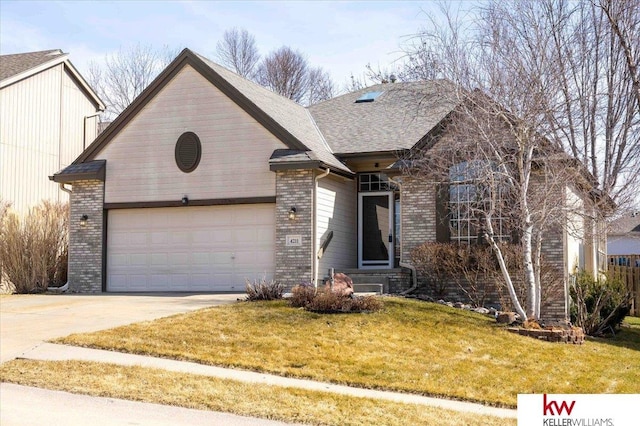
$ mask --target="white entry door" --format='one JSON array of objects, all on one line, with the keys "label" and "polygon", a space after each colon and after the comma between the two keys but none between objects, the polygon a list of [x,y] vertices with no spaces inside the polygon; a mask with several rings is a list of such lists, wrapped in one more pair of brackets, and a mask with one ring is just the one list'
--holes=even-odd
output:
[{"label": "white entry door", "polygon": [[393,192],[365,192],[359,193],[358,214],[358,268],[392,268],[394,259],[394,239]]},{"label": "white entry door", "polygon": [[110,210],[108,214],[107,237],[107,291],[116,292],[193,291],[245,291],[245,279],[273,278],[275,270],[275,206],[271,204],[160,208]]}]

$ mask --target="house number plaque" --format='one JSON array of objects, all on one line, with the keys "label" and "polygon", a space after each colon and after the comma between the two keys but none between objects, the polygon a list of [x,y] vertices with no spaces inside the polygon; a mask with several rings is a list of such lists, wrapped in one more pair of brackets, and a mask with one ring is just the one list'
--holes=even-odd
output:
[{"label": "house number plaque", "polygon": [[302,244],[302,236],[300,235],[286,235],[286,246],[301,246]]}]

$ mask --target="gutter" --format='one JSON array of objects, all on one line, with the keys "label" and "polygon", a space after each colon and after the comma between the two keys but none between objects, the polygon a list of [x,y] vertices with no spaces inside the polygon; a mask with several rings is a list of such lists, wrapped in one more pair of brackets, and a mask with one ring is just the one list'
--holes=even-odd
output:
[{"label": "gutter", "polygon": [[312,190],[312,251],[311,249],[312,257],[312,278],[316,291],[318,287],[318,270],[319,266],[316,251],[316,245],[318,237],[317,234],[317,197],[318,181],[323,178],[327,177],[330,173],[330,169],[327,167],[323,173],[318,175],[314,177],[314,186]]}]

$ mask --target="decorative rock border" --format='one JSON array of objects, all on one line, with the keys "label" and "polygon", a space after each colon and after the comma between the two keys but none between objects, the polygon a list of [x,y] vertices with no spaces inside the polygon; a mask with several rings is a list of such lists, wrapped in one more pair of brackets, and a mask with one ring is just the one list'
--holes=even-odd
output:
[{"label": "decorative rock border", "polygon": [[510,332],[525,336],[527,336],[550,342],[554,342],[580,345],[584,343],[585,334],[581,328],[557,328],[535,329],[529,329],[514,327],[510,327],[506,329]]}]

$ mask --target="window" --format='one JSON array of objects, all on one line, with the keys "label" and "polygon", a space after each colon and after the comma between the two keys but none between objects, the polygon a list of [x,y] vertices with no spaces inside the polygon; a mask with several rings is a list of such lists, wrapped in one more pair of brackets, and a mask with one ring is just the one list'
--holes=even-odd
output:
[{"label": "window", "polygon": [[355,102],[356,103],[363,103],[372,102],[383,93],[385,92],[382,91],[371,91],[373,92],[368,92],[359,97]]},{"label": "window", "polygon": [[383,173],[364,173],[359,175],[359,192],[382,191],[392,191],[397,189],[397,186],[390,182],[388,176]]},{"label": "window", "polygon": [[448,209],[449,219],[449,231],[450,239],[462,243],[471,243],[481,240],[486,231],[486,215],[490,214],[494,237],[498,240],[510,240],[510,234],[507,225],[508,219],[505,206],[505,185],[501,183],[494,165],[490,162],[478,161],[471,161],[457,164],[451,167],[449,171]]},{"label": "window", "polygon": [[196,169],[199,163],[201,156],[201,144],[197,135],[192,132],[186,132],[181,135],[176,143],[175,150],[175,160],[177,165],[180,170],[186,173],[189,173]]}]

